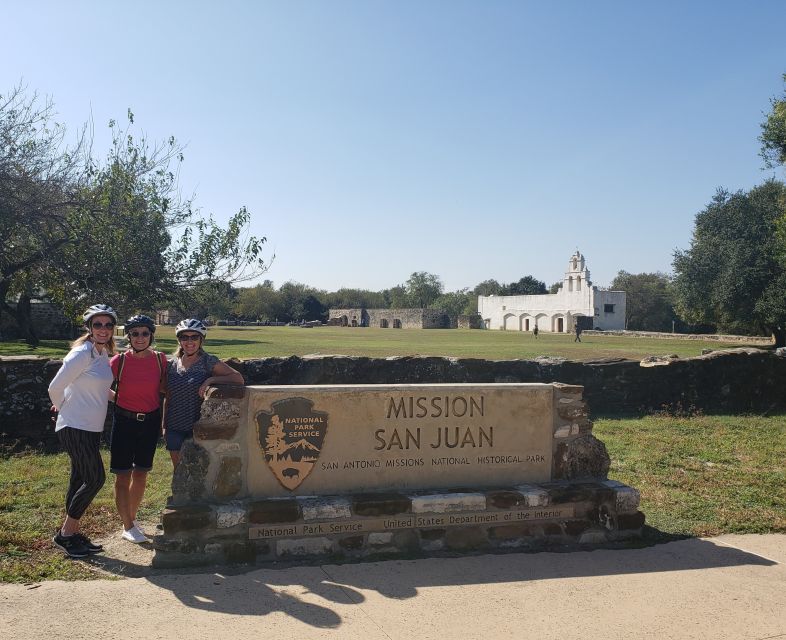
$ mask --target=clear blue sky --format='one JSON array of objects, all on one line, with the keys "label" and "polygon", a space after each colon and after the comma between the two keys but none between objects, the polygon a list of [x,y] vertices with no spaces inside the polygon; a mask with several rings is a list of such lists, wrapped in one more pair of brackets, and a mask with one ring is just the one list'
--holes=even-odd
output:
[{"label": "clear blue sky", "polygon": [[132,109],[138,126],[153,139],[174,136],[188,145],[181,176],[184,193],[195,192],[199,207],[223,221],[244,204],[253,213],[253,234],[266,236],[277,257],[267,275],[277,286],[290,279],[332,291],[343,286],[378,290],[404,282],[414,270],[439,274],[448,290],[470,287],[490,277],[506,283],[530,274],[550,284],[560,279],[576,246],[586,255],[595,285],[608,285],[619,270],[633,272],[670,271],[673,250],[689,247],[694,218],[719,188],[748,189],[776,172],[762,170],[757,135],[771,96],[782,93],[786,59],[786,2],[645,2],[411,1],[249,2],[16,2],[3,6],[3,36],[0,40],[0,94],[20,82],[54,100],[61,120],[74,130],[92,115],[98,152],[107,149],[106,123]]}]

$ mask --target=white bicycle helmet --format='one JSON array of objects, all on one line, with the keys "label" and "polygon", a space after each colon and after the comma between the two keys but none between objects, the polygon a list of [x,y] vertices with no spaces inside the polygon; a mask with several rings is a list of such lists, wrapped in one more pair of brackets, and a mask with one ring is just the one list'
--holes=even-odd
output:
[{"label": "white bicycle helmet", "polygon": [[88,308],[83,315],[83,320],[85,325],[88,325],[90,321],[94,316],[103,315],[107,315],[112,317],[114,322],[117,323],[117,314],[110,306],[103,304],[95,304]]},{"label": "white bicycle helmet", "polygon": [[181,321],[176,328],[176,336],[179,336],[182,332],[191,331],[199,333],[204,338],[208,329],[199,319],[190,318]]}]

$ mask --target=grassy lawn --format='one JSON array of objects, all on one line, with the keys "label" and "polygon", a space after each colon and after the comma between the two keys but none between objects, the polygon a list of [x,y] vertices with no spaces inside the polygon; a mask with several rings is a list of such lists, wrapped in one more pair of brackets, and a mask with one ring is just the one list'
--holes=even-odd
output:
[{"label": "grassy lawn", "polygon": [[669,534],[703,536],[727,533],[749,533],[786,532],[786,415],[769,417],[751,416],[696,416],[685,418],[651,416],[635,419],[603,419],[595,422],[594,434],[607,445],[612,462],[609,476],[640,489],[642,496],[642,507],[649,525]]},{"label": "grassy lawn", "polygon": [[[636,419],[605,419],[595,422],[595,434],[606,443],[613,462],[609,475],[639,489],[648,524],[669,535],[712,535],[730,532],[786,532],[786,416],[698,416],[683,418],[653,416]],[[61,520],[63,495],[67,483],[68,461],[66,456],[29,453],[0,459],[0,577],[0,581],[29,582],[50,579],[83,579],[95,576],[84,563],[70,561],[52,547],[50,539]],[[172,470],[167,453],[161,448],[157,453],[143,508],[142,518],[156,519],[165,503]],[[114,509],[110,479],[84,518],[84,529],[92,536],[120,529]]]},{"label": "grassy lawn", "polygon": [[[205,349],[222,358],[251,358],[315,354],[336,354],[375,357],[403,355],[451,356],[460,358],[509,359],[531,359],[541,355],[558,356],[577,361],[583,361],[613,357],[639,360],[647,356],[675,354],[683,358],[699,355],[703,349],[721,349],[745,345],[736,343],[679,339],[662,339],[620,336],[583,336],[581,344],[574,342],[573,335],[541,333],[537,339],[530,333],[511,331],[451,330],[402,330],[371,328],[318,327],[314,328],[284,327],[214,327],[209,330]],[[34,351],[21,342],[0,342],[0,356],[32,354],[58,358],[68,352],[68,341],[44,341]],[[175,350],[176,344],[173,327],[161,327],[157,332],[159,349],[169,353]]]},{"label": "grassy lawn", "polygon": [[[59,551],[54,549],[51,539],[64,518],[64,497],[68,482],[69,460],[66,454],[29,453],[0,458],[0,575],[0,582],[31,582],[52,579],[68,580],[94,578],[95,574],[88,564],[69,560]],[[169,455],[161,444],[155,456],[154,468],[149,477],[145,499],[139,514],[142,520],[157,520],[169,494],[172,470]],[[113,531],[120,532],[121,524],[115,508],[112,485],[115,476],[107,472],[107,482],[82,519],[82,530],[89,536],[105,535]],[[109,452],[103,450],[105,468],[109,468]]]}]

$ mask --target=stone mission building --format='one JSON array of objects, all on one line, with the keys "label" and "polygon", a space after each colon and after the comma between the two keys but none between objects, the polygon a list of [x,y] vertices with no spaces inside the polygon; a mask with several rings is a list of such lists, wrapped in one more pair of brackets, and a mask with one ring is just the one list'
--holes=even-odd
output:
[{"label": "stone mission building", "polygon": [[625,291],[611,291],[601,290],[592,285],[584,256],[577,250],[571,257],[560,289],[556,294],[500,296],[478,296],[478,311],[486,329],[503,330],[532,331],[536,325],[539,331],[565,333],[573,332],[577,323],[581,329],[625,330],[626,296]]}]

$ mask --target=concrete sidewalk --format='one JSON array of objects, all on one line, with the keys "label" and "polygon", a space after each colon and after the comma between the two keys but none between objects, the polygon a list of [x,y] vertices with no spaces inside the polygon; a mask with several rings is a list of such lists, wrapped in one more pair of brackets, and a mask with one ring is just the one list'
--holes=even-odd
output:
[{"label": "concrete sidewalk", "polygon": [[513,554],[253,570],[233,575],[223,572],[166,574],[140,571],[145,577],[82,582],[0,586],[0,637],[14,640],[72,638],[137,638],[152,639],[241,638],[268,639],[352,638],[356,639],[453,638],[624,639],[639,638],[756,639],[786,638],[786,535],[727,535],[716,538],[683,540],[636,550],[600,550],[588,552]]}]

